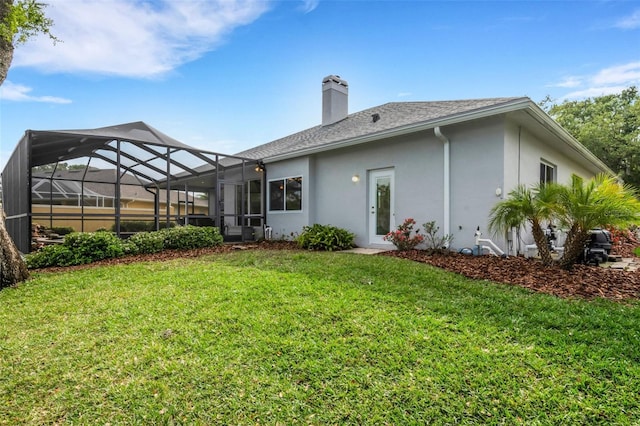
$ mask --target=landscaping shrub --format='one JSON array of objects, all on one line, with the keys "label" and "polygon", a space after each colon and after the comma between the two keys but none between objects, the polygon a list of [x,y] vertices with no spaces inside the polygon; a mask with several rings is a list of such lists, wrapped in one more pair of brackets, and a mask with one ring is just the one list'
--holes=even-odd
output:
[{"label": "landscaping shrub", "polygon": [[90,263],[99,260],[117,257],[124,255],[124,244],[120,239],[110,232],[81,233],[77,232],[73,232],[65,236],[63,244],[46,246],[39,251],[26,256],[27,264],[29,268],[39,268],[51,266],[69,266]]},{"label": "landscaping shrub", "polygon": [[139,232],[127,239],[124,245],[125,253],[128,254],[149,254],[161,252],[164,248],[164,243],[165,235],[160,232]]},{"label": "landscaping shrub", "polygon": [[439,232],[440,228],[437,226],[435,221],[430,221],[423,224],[424,231],[426,235],[425,242],[427,247],[427,251],[434,253],[437,253],[446,251],[446,248],[450,246],[453,240],[453,234],[448,234],[439,236]]},{"label": "landscaping shrub", "polygon": [[398,250],[403,251],[414,249],[418,245],[423,242],[424,236],[420,234],[420,230],[416,229],[414,234],[412,237],[413,228],[416,223],[415,219],[408,218],[400,225],[398,225],[396,230],[390,232],[384,236],[384,240],[392,242]]},{"label": "landscaping shrub", "polygon": [[191,249],[217,246],[222,244],[223,238],[217,227],[199,227],[187,225],[158,231],[163,237],[165,249]]},{"label": "landscaping shrub", "polygon": [[92,233],[72,233],[66,236],[63,243],[59,245],[47,246],[37,252],[32,253],[26,256],[28,268],[40,268],[52,266],[69,266],[89,263],[104,259],[120,257],[126,254],[148,254],[160,252],[164,249],[189,249],[218,246],[224,241],[217,227],[204,227],[186,226],[166,229],[155,232],[144,232],[133,235],[125,242],[121,240],[113,233],[106,231],[100,231]]},{"label": "landscaping shrub", "polygon": [[31,269],[48,267],[53,266],[67,266],[74,265],[75,259],[74,253],[72,251],[69,247],[62,245],[50,245],[44,247],[38,251],[27,255],[26,260],[27,267]]},{"label": "landscaping shrub", "polygon": [[355,235],[344,229],[328,225],[315,224],[312,226],[304,226],[302,232],[296,239],[298,245],[303,248],[311,250],[321,250],[330,251],[348,249],[354,246],[354,239]]},{"label": "landscaping shrub", "polygon": [[84,264],[99,260],[118,257],[124,255],[124,244],[114,233],[103,231],[91,233],[72,233],[66,236],[64,240],[63,245],[67,247],[73,252],[75,259],[75,264]]}]

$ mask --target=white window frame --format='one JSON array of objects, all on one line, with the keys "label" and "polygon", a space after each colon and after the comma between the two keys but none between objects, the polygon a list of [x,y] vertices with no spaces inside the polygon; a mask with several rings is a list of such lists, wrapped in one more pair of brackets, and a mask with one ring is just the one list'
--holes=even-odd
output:
[{"label": "white window frame", "polygon": [[[552,184],[553,182],[557,182],[557,166],[541,158],[539,168],[540,176],[539,176],[541,184],[545,183],[549,183],[550,182],[546,179],[548,175],[547,170],[551,169],[553,171],[553,175],[551,180]],[[542,167],[544,167],[545,168],[544,179],[543,181],[542,171]]]}]

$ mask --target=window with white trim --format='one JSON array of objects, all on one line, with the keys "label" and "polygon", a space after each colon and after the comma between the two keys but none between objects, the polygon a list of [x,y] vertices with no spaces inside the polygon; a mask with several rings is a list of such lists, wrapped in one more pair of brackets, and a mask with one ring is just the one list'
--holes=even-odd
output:
[{"label": "window with white trim", "polygon": [[549,163],[545,161],[540,161],[540,183],[542,184],[556,182],[556,166]]},{"label": "window with white trim", "polygon": [[269,180],[269,211],[302,211],[302,176],[273,180]]}]

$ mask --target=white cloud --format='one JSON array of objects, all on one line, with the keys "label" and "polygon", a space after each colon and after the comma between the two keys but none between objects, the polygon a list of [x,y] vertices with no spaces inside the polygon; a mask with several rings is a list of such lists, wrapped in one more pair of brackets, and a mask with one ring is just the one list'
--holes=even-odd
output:
[{"label": "white cloud", "polygon": [[561,100],[568,99],[582,99],[592,97],[597,97],[612,94],[622,93],[621,92],[628,87],[626,86],[606,86],[602,87],[592,87],[568,93],[560,98]]},{"label": "white cloud", "polygon": [[32,102],[37,102],[61,104],[68,104],[72,102],[71,100],[63,98],[50,96],[35,96],[31,95],[32,88],[22,85],[12,83],[11,81],[6,80],[0,88],[0,99],[9,101]]},{"label": "white cloud", "polygon": [[320,0],[302,0],[302,2],[301,11],[306,14],[316,9],[320,2]]},{"label": "white cloud", "polygon": [[617,66],[610,67],[604,69],[599,72],[592,78],[592,82],[597,85],[620,84],[624,83],[633,84],[640,82],[640,61]]},{"label": "white cloud", "polygon": [[571,77],[567,77],[562,82],[551,85],[555,87],[570,88],[575,90],[560,97],[561,100],[568,99],[577,99],[600,96],[619,93],[631,86],[640,85],[640,61],[636,61],[625,64],[608,67],[600,70],[591,76]]},{"label": "white cloud", "polygon": [[146,78],[159,76],[210,51],[223,41],[224,37],[235,28],[252,22],[267,11],[269,3],[263,0],[192,0],[188,1],[160,0],[153,2],[145,2],[126,0],[49,0],[46,14],[55,22],[51,32],[63,42],[54,44],[47,37],[41,36],[16,49],[13,65],[35,67],[52,72],[82,72]]},{"label": "white cloud", "polygon": [[614,26],[617,28],[626,29],[635,29],[640,28],[640,9],[633,11],[632,14],[617,21]]},{"label": "white cloud", "polygon": [[562,81],[548,85],[547,87],[553,87],[572,88],[580,86],[583,82],[583,78],[582,77],[572,76],[567,76],[569,77],[565,77]]}]

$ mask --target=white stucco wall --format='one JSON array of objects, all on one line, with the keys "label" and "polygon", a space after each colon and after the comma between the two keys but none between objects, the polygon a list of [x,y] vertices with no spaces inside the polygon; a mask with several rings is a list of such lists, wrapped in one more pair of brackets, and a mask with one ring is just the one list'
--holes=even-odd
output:
[{"label": "white stucco wall", "polygon": [[475,242],[475,233],[478,226],[485,237],[489,236],[487,225],[489,212],[499,199],[496,195],[496,189],[504,187],[503,159],[504,141],[503,120],[499,116],[458,126],[445,127],[441,131],[449,138],[451,145],[451,232],[454,237],[453,248],[472,247]]},{"label": "white stucco wall", "polygon": [[[508,119],[505,125],[505,145],[504,156],[505,186],[501,199],[507,197],[509,192],[514,189],[520,184],[530,186],[540,183],[540,162],[544,161],[556,166],[556,182],[564,184],[569,184],[572,174],[576,174],[586,179],[593,178],[594,174],[576,160],[558,151],[553,145],[552,139],[544,140],[516,122]],[[518,240],[514,241],[514,248],[523,254],[525,245],[534,244],[533,237],[528,229],[523,229]]]},{"label": "white stucco wall", "polygon": [[[368,197],[370,172],[383,169],[393,169],[395,176],[395,226],[401,223],[406,218],[413,217],[419,226],[427,220],[436,220],[441,226],[443,221],[443,160],[442,144],[434,137],[432,130],[408,136],[394,138],[367,144],[315,155],[315,167],[316,177],[314,184],[316,206],[314,210],[315,214],[313,218],[317,223],[333,225],[348,229],[356,234],[356,244],[360,246],[369,246],[368,221],[372,220]],[[361,179],[356,183],[352,182],[353,175],[358,175]]]},{"label": "white stucco wall", "polygon": [[[372,246],[369,241],[369,222],[371,218],[368,194],[370,172],[382,169],[393,169],[395,174],[395,226],[410,216],[416,220],[421,229],[424,222],[434,220],[444,233],[444,151],[442,141],[435,137],[433,130],[429,129],[418,133],[315,154],[311,156],[268,164],[267,180],[303,176],[303,210],[299,212],[267,212],[267,223],[273,228],[274,238],[287,237],[300,232],[303,226],[316,223],[332,225],[347,229],[356,234],[356,244],[363,247]],[[491,234],[488,229],[488,218],[491,209],[519,183],[533,184],[539,181],[539,165],[542,158],[557,167],[558,182],[567,182],[573,172],[588,178],[593,175],[575,160],[566,156],[514,121],[501,115],[460,124],[441,127],[441,131],[450,140],[450,233],[454,236],[452,248],[472,247],[475,243],[475,230],[479,226],[484,238],[490,238],[506,252],[510,247],[506,236]],[[360,176],[359,182],[351,182],[354,175]]]},{"label": "white stucco wall", "polygon": [[309,177],[313,175],[313,159],[309,157],[299,158],[267,164],[266,176],[267,184],[267,191],[269,186],[268,181],[302,176],[302,211],[269,211],[269,194],[267,193],[267,219],[266,224],[272,228],[273,238],[278,239],[282,238],[289,239],[301,232],[303,226],[314,224],[310,217],[310,212],[315,203],[312,195],[311,197],[310,185],[314,179]]},{"label": "white stucco wall", "polygon": [[[317,223],[342,227],[355,233],[357,246],[370,246],[368,227],[371,219],[368,195],[368,176],[371,171],[392,168],[395,174],[395,225],[412,216],[421,229],[424,222],[434,220],[444,233],[444,151],[442,141],[436,138],[432,129],[418,133],[317,154],[311,157],[268,164],[268,180],[298,175],[303,175],[303,213],[268,213],[268,224],[274,228],[274,237],[299,233],[303,225]],[[464,247],[473,245],[476,226],[485,228],[488,212],[496,201],[495,188],[503,186],[502,153],[504,137],[501,119],[493,118],[466,125],[444,127],[442,131],[451,141],[451,232],[454,236],[453,247]],[[354,174],[361,178],[357,183],[352,182]],[[308,172],[316,176],[310,180]]]},{"label": "white stucco wall", "polygon": [[532,185],[539,182],[540,174],[539,165],[542,160],[556,166],[557,182],[564,184],[569,183],[572,174],[576,174],[586,179],[593,177],[593,173],[589,171],[575,159],[571,158],[555,149],[551,143],[536,136],[525,128],[521,128],[518,124],[512,121],[507,121],[505,128],[505,182],[507,193],[521,183],[525,185]]}]

